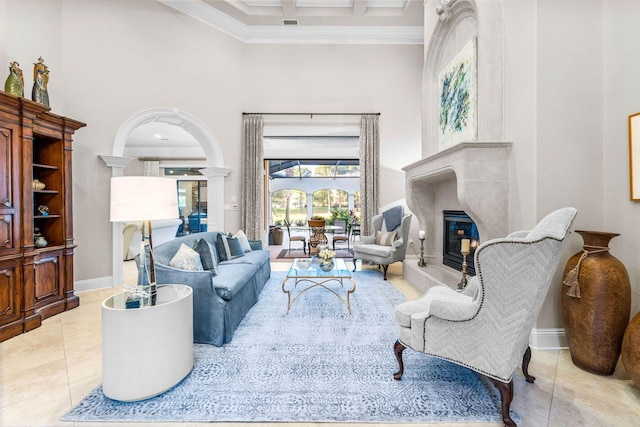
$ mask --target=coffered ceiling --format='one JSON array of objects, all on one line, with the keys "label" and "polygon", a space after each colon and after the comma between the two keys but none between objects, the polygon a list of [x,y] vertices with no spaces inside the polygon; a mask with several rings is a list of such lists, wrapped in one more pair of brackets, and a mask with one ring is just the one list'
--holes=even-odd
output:
[{"label": "coffered ceiling", "polygon": [[423,0],[157,0],[170,7],[218,29],[246,43],[325,43],[376,44],[423,44]]}]

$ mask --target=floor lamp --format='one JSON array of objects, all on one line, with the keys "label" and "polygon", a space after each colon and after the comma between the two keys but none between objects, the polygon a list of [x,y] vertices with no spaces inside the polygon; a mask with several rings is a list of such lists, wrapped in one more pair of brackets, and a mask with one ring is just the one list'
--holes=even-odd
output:
[{"label": "floor lamp", "polygon": [[148,277],[152,293],[152,305],[155,299],[155,269],[153,257],[152,230],[151,221],[156,220],[174,219],[179,217],[178,210],[176,180],[172,178],[152,176],[124,176],[124,177],[111,177],[111,193],[110,216],[111,222],[141,222],[141,231],[142,239],[140,257],[141,262],[145,266],[145,239],[148,240],[149,250],[149,268]]}]

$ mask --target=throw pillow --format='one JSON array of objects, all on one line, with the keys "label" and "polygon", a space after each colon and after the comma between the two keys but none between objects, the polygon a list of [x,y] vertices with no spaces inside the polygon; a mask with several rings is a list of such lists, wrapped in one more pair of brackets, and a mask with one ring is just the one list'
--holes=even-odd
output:
[{"label": "throw pillow", "polygon": [[246,253],[252,251],[252,249],[248,239],[243,230],[239,230],[233,237],[237,238],[240,242],[242,248],[245,254]]},{"label": "throw pillow", "polygon": [[244,252],[241,245],[239,240],[237,238],[220,233],[217,238],[216,245],[221,261],[225,261],[244,256]]},{"label": "throw pillow", "polygon": [[218,261],[217,253],[214,247],[210,243],[203,239],[199,239],[196,244],[195,249],[200,256],[201,262],[204,269],[211,271],[214,276],[217,275],[217,271]]},{"label": "throw pillow", "polygon": [[376,236],[376,243],[377,245],[386,246],[392,246],[397,237],[397,231],[387,232],[377,231]]},{"label": "throw pillow", "polygon": [[403,215],[403,210],[402,206],[395,206],[387,210],[382,213],[386,227],[386,231],[392,231],[396,229],[401,223]]},{"label": "throw pillow", "polygon": [[199,253],[182,242],[179,249],[172,259],[170,260],[169,265],[172,267],[184,270],[195,271],[203,271],[203,267],[201,262]]}]

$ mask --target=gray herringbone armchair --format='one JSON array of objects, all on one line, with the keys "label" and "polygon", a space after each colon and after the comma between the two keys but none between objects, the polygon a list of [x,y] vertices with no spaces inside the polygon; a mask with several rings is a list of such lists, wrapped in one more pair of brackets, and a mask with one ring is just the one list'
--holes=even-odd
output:
[{"label": "gray herringbone armchair", "polygon": [[531,383],[536,379],[527,373],[530,359],[529,335],[539,313],[559,261],[563,242],[568,234],[577,211],[573,208],[563,208],[549,214],[537,224],[533,230],[513,233],[506,237],[483,242],[475,251],[475,268],[477,274],[461,293],[445,286],[436,286],[428,290],[421,298],[398,305],[396,309],[395,318],[399,326],[399,338],[394,347],[400,370],[393,377],[399,381],[404,371],[402,353],[406,347],[467,367],[487,377],[500,391],[502,403],[502,415],[505,425],[516,426],[508,411],[513,397],[513,374],[522,359],[522,371],[527,381]]}]

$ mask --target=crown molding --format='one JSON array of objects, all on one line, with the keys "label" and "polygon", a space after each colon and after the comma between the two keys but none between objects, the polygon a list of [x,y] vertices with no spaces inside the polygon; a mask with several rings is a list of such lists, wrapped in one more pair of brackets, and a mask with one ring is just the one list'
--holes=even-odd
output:
[{"label": "crown molding", "polygon": [[247,25],[212,7],[200,0],[157,0],[160,2],[195,19],[219,30],[245,43],[256,44],[424,44],[424,30],[422,26],[410,26],[406,27],[388,26],[310,26],[303,27],[255,26]]}]

